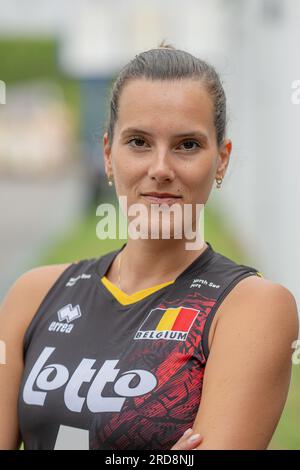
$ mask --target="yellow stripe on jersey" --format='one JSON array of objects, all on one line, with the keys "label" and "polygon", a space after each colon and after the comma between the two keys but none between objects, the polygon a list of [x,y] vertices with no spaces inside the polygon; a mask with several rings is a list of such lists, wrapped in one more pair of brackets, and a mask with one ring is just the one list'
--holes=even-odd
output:
[{"label": "yellow stripe on jersey", "polygon": [[177,307],[179,308],[170,308],[166,310],[158,324],[156,328],[156,331],[172,330],[172,328],[181,309],[181,307]]},{"label": "yellow stripe on jersey", "polygon": [[257,272],[257,275],[260,277],[264,277],[262,273],[261,272]]},{"label": "yellow stripe on jersey", "polygon": [[125,305],[129,305],[134,303],[145,298],[155,292],[170,284],[174,283],[174,280],[170,281],[160,284],[141,290],[129,295],[124,292],[120,289],[114,284],[104,275],[101,279],[103,284],[116,299],[120,304]]}]

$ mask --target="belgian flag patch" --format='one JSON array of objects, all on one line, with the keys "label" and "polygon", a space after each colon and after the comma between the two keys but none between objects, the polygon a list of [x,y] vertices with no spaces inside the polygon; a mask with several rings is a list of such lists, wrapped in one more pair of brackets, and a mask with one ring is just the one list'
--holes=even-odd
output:
[{"label": "belgian flag patch", "polygon": [[140,327],[135,336],[134,339],[162,339],[181,340],[185,340],[193,323],[199,312],[199,310],[185,307],[178,307],[174,308],[170,308],[166,309],[156,308],[150,311],[150,313]]}]

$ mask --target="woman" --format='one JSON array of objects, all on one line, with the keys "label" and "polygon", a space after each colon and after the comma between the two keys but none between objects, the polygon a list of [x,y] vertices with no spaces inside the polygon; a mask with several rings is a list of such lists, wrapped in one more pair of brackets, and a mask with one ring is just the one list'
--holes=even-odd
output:
[{"label": "woman", "polygon": [[[11,288],[3,304],[1,314],[1,338],[7,343],[7,365],[1,367],[1,415],[0,448],[17,448],[23,439],[26,449],[50,448],[129,449],[266,449],[278,422],[287,397],[291,371],[291,344],[298,336],[298,319],[295,299],[289,290],[262,277],[255,268],[238,264],[219,253],[207,241],[196,249],[186,249],[187,237],[175,238],[176,217],[170,223],[170,237],[164,238],[159,227],[159,237],[130,237],[120,249],[101,257],[67,264],[35,268],[22,275]],[[129,208],[138,203],[147,209],[146,235],[156,223],[150,211],[152,204],[179,205],[183,210],[187,205],[206,204],[215,179],[220,186],[229,162],[232,142],[225,137],[226,103],[223,87],[213,67],[186,52],[163,44],[158,48],[139,54],[122,70],[113,87],[108,128],[103,138],[105,169],[111,185],[114,180],[117,195],[125,197]],[[189,229],[196,226],[196,215],[192,216]]]}]

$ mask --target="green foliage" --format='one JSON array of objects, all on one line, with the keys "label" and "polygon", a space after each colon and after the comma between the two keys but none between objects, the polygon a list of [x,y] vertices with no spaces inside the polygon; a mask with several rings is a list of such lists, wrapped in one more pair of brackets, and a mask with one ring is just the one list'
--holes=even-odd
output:
[{"label": "green foliage", "polygon": [[57,44],[52,38],[43,38],[45,39],[35,38],[20,37],[9,39],[0,39],[1,75],[1,80],[4,80],[7,84],[11,84],[17,81],[45,77],[54,79],[58,79],[61,74],[58,69],[57,62]]}]

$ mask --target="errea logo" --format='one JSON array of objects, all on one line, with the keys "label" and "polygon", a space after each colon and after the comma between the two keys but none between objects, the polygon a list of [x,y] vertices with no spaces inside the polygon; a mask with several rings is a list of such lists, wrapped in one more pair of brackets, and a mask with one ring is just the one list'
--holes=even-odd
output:
[{"label": "errea logo", "polygon": [[65,320],[69,323],[74,320],[80,317],[81,317],[81,313],[80,308],[78,304],[74,307],[73,308],[71,304],[68,304],[61,309],[57,312],[59,321],[61,322]]},{"label": "errea logo", "polygon": [[52,331],[65,333],[69,333],[72,331],[74,324],[70,323],[82,316],[79,304],[74,307],[70,303],[62,308],[57,312],[59,322],[53,321],[49,326],[48,331]]}]

